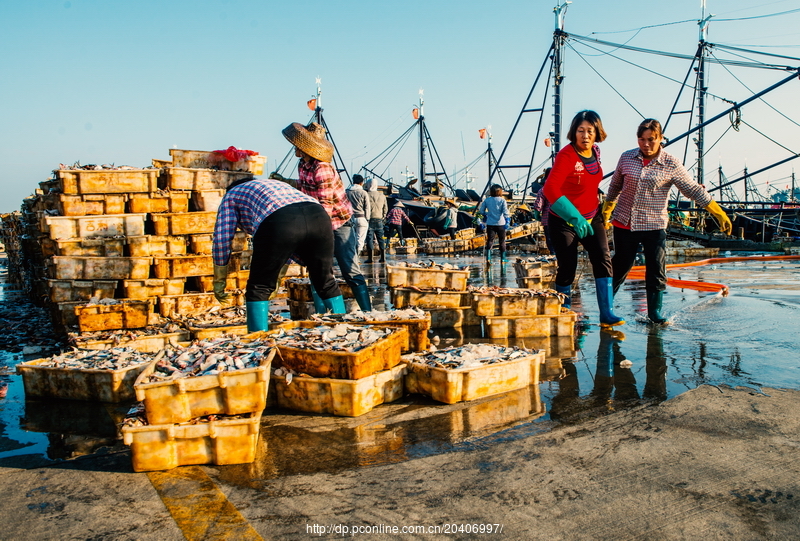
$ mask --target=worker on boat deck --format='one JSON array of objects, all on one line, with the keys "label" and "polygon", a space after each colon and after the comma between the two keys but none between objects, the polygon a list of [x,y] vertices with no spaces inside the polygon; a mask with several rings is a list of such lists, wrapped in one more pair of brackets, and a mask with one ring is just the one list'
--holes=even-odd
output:
[{"label": "worker on boat deck", "polygon": [[491,251],[495,236],[498,238],[501,261],[507,261],[506,252],[506,232],[510,225],[511,218],[507,203],[503,195],[503,188],[497,184],[493,184],[490,189],[490,197],[486,198],[480,205],[478,212],[486,217],[487,231],[487,237],[485,249],[485,256],[488,261],[491,257]]},{"label": "worker on boat deck", "polygon": [[413,225],[413,223],[404,210],[405,205],[401,201],[397,201],[387,214],[386,219],[388,227],[388,234],[387,239],[393,237],[394,230],[398,233],[401,246],[405,246],[405,242],[403,232],[403,224],[406,223]]},{"label": "worker on boat deck", "polygon": [[[299,190],[317,200],[325,209],[330,217],[334,235],[334,255],[344,279],[351,289],[361,310],[366,311],[372,310],[366,280],[360,270],[356,249],[357,241],[351,221],[353,211],[340,178],[332,163],[334,147],[332,143],[325,138],[326,129],[315,121],[306,126],[296,122],[288,126],[282,132],[284,136],[295,148],[295,154],[300,160],[298,167],[298,179],[294,181],[286,179],[277,173],[272,173],[269,177],[288,182],[295,182]],[[324,312],[326,308],[317,292],[312,287],[312,294],[317,312]]]},{"label": "worker on boat deck", "polygon": [[556,278],[556,290],[567,296],[565,307],[571,306],[571,287],[574,280],[578,261],[578,245],[582,244],[588,255],[592,266],[600,315],[601,326],[621,325],[625,321],[614,314],[612,306],[612,268],[605,227],[599,205],[598,186],[603,177],[599,148],[594,142],[601,142],[607,137],[597,112],[585,110],[580,112],[573,118],[567,137],[571,143],[559,151],[543,188],[544,195],[549,203],[548,230],[558,263]]},{"label": "worker on boat deck", "polygon": [[357,240],[356,254],[360,254],[364,247],[369,227],[369,217],[371,213],[371,201],[363,186],[364,180],[360,173],[353,175],[353,185],[346,191],[349,200],[353,209],[352,221]]},{"label": "worker on boat deck", "polygon": [[250,272],[245,292],[247,326],[249,333],[268,329],[269,298],[277,287],[282,267],[294,254],[306,265],[312,285],[318,292],[326,308],[335,313],[345,313],[344,299],[333,275],[333,259],[334,241],[330,218],[323,207],[314,199],[281,181],[248,179],[233,183],[220,203],[214,228],[212,254],[214,266],[213,291],[218,301],[225,302],[229,296],[225,292],[228,274],[228,264],[231,253],[231,244],[237,228],[252,236],[253,247]]},{"label": "worker on boat deck", "polygon": [[385,226],[385,217],[388,211],[388,206],[387,199],[383,192],[378,189],[378,182],[374,179],[368,179],[364,185],[370,200],[369,228],[367,234],[367,245],[369,252],[367,262],[374,262],[373,255],[374,251],[373,244],[373,236],[377,244],[380,256],[380,261],[385,263],[385,251],[383,238]]},{"label": "worker on boat deck", "polygon": [[644,119],[637,128],[638,148],[624,152],[620,157],[609,187],[603,210],[604,219],[613,229],[615,253],[613,259],[613,293],[617,293],[633,265],[640,245],[644,248],[646,293],[649,319],[654,323],[661,324],[668,322],[661,314],[663,295],[666,285],[666,230],[669,218],[667,210],[671,188],[675,187],[685,196],[710,212],[719,222],[721,232],[730,235],[732,228],[731,221],[702,185],[694,181],[682,163],[662,148],[664,139],[660,121],[653,119]]}]

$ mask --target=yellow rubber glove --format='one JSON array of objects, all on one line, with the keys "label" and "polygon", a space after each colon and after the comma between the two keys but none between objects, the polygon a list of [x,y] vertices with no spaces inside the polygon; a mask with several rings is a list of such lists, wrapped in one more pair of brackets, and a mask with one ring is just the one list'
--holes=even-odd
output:
[{"label": "yellow rubber glove", "polygon": [[228,265],[220,266],[214,264],[213,292],[216,299],[222,304],[228,304],[230,295],[225,292],[227,282],[228,270]]},{"label": "yellow rubber glove", "polygon": [[602,214],[606,229],[610,229],[612,226],[611,221],[611,217],[614,209],[616,205],[616,201],[604,201],[602,209]]},{"label": "yellow rubber glove", "polygon": [[705,209],[719,222],[720,231],[727,235],[732,234],[732,223],[728,217],[718,204],[717,202],[712,200]]}]

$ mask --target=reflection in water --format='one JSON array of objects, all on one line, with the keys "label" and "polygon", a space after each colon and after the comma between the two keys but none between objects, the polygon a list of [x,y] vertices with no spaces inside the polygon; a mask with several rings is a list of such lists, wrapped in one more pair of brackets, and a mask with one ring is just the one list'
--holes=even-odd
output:
[{"label": "reflection in water", "polygon": [[[592,278],[586,270],[574,289],[573,306],[582,315],[574,337],[488,340],[480,326],[434,330],[440,348],[472,342],[488,342],[546,350],[546,358],[540,374],[541,385],[473,402],[445,405],[412,394],[358,418],[306,415],[271,409],[265,411],[257,461],[247,465],[219,467],[219,475],[230,477],[232,483],[314,471],[328,472],[425,456],[468,446],[488,446],[501,439],[525,437],[552,425],[546,420],[573,423],[646,401],[661,401],[704,383],[774,387],[797,386],[800,381],[800,366],[795,362],[799,336],[786,330],[797,326],[800,303],[800,264],[781,263],[781,268],[740,264],[736,273],[722,265],[707,278],[731,285],[732,296],[668,289],[664,307],[672,325],[657,328],[645,324],[646,299],[642,282],[628,281],[615,299],[615,309],[628,320],[620,335],[599,330]],[[118,415],[104,406],[25,401],[20,377],[13,373],[13,366],[23,358],[11,353],[34,340],[52,340],[41,334],[42,323],[20,328],[36,311],[21,293],[0,289],[0,323],[14,339],[0,344],[0,384],[8,384],[7,397],[0,397],[0,465],[21,465],[25,457],[36,457],[42,462],[124,449],[114,433]],[[471,267],[470,284],[516,287],[512,263],[488,262],[479,254],[459,257],[404,257],[395,259],[443,262]],[[386,264],[363,264],[376,310],[390,308],[386,283]],[[632,362],[630,367],[619,365],[624,358]]]}]

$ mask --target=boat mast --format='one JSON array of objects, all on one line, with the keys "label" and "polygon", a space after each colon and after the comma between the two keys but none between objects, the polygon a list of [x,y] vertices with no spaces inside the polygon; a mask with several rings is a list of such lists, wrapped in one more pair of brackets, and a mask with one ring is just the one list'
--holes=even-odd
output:
[{"label": "boat mast", "polygon": [[554,106],[554,144],[553,155],[557,154],[560,149],[562,114],[562,84],[564,76],[563,73],[563,47],[566,37],[564,30],[565,19],[567,8],[571,1],[566,0],[554,8],[555,23],[553,49],[554,47],[553,62]]},{"label": "boat mast", "polygon": [[419,131],[419,147],[420,151],[419,160],[419,172],[420,192],[421,194],[426,180],[425,162],[426,141],[425,138],[424,113],[423,105],[424,107],[423,89],[419,89],[419,117],[418,121]]},{"label": "boat mast", "polygon": [[[698,22],[699,27],[698,72],[697,84],[698,88],[698,125],[702,126],[705,121],[705,107],[707,87],[705,81],[705,60],[707,45],[707,34],[709,21],[713,17],[712,13],[706,16],[706,0],[701,0],[701,18]],[[700,185],[704,184],[704,128],[700,128],[696,139],[697,153],[697,180]]]}]

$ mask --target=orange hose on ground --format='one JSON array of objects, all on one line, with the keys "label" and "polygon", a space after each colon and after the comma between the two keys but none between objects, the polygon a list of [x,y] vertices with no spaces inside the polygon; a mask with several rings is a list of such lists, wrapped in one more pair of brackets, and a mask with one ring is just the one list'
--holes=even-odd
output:
[{"label": "orange hose on ground", "polygon": [[[741,256],[725,258],[713,258],[684,263],[666,265],[666,269],[700,266],[709,264],[726,263],[736,261],[765,261],[788,260],[800,260],[800,256],[790,255],[783,256]],[[667,277],[667,285],[678,288],[691,289],[701,291],[721,291],[724,296],[727,296],[729,289],[726,285],[717,283],[680,280]],[[628,274],[628,278],[639,280],[645,280],[645,266],[634,266]]]}]

